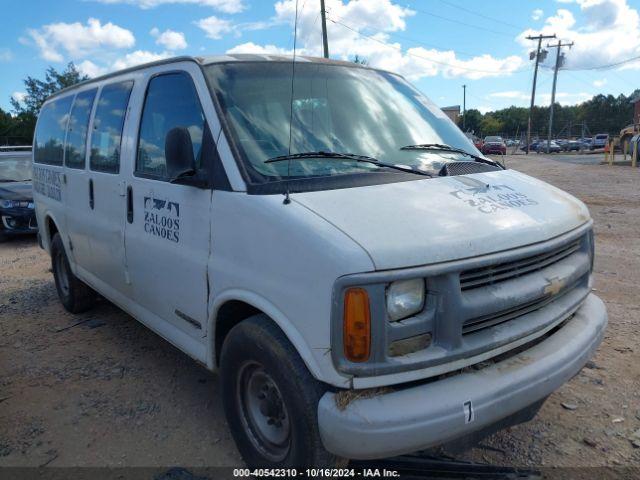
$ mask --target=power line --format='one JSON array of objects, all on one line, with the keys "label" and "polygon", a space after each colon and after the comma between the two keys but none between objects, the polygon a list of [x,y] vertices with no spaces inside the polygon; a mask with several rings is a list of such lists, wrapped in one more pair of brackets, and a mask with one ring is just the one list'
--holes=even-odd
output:
[{"label": "power line", "polygon": [[[354,23],[374,32],[387,35],[391,37],[409,41],[416,45],[443,50],[451,51],[457,54],[457,55],[471,58],[480,56],[483,54],[465,52],[446,47],[439,45],[423,42],[407,36],[395,33],[373,28],[366,23],[349,20],[350,23]],[[343,17],[333,14],[330,9],[326,9],[328,13],[331,13],[332,17],[341,21],[346,21]]]},{"label": "power line", "polygon": [[328,17],[328,20],[345,28],[360,36],[376,42],[385,46],[399,51],[405,54],[405,55],[417,58],[452,68],[462,70],[481,73],[496,74],[510,74],[517,73],[528,70],[528,68],[522,68],[511,71],[489,70],[478,69],[460,66],[451,64],[423,56],[408,52],[403,52],[402,47],[398,47],[371,36],[362,33],[352,27],[330,17]]},{"label": "power line", "polygon": [[564,70],[571,70],[575,71],[584,70],[605,70],[619,66],[631,62],[640,60],[640,56],[636,56],[618,62],[607,64],[597,66],[577,68],[564,68]]},{"label": "power line", "polygon": [[477,11],[466,8],[449,1],[445,0],[439,0],[440,2],[463,11],[473,14],[491,21],[493,21],[515,29],[523,31],[527,29],[526,27],[520,26],[507,22],[503,20],[492,17]]},{"label": "power line", "polygon": [[508,36],[508,37],[512,38],[515,36],[511,33],[494,30],[489,28],[464,22],[444,16],[423,10],[412,6],[411,9],[424,14],[462,25],[491,33],[498,35]]}]

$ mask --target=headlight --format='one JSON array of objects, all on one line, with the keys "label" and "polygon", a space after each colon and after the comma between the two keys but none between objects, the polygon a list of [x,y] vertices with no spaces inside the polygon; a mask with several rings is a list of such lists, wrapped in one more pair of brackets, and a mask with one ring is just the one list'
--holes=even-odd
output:
[{"label": "headlight", "polygon": [[417,313],[423,309],[425,298],[425,284],[423,279],[412,279],[410,280],[402,280],[391,283],[387,289],[386,298],[387,312],[391,321],[397,321]]},{"label": "headlight", "polygon": [[8,209],[10,208],[14,208],[15,204],[17,204],[17,202],[15,202],[12,200],[0,200],[0,208]]}]

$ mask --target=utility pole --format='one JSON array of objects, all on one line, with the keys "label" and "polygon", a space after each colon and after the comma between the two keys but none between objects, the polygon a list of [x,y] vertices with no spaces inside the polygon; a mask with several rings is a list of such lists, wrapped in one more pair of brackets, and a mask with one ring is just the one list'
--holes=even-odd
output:
[{"label": "utility pole", "polygon": [[320,0],[321,10],[322,33],[323,43],[323,54],[324,58],[329,58],[328,40],[327,33],[326,17],[325,8],[325,0]]},{"label": "utility pole", "polygon": [[[532,40],[538,40],[537,49],[535,53],[531,51],[530,58],[531,59],[535,58],[535,65],[530,108],[528,118],[526,154],[529,154],[531,139],[531,125],[532,115],[535,99],[535,94],[539,61],[541,57],[541,43],[543,39],[557,38],[555,34],[552,35],[548,35],[528,36],[527,39]],[[546,51],[544,51],[543,60],[546,58]]]},{"label": "utility pole", "polygon": [[467,131],[466,130],[466,85],[467,84],[463,85],[463,132]]},{"label": "utility pole", "polygon": [[564,55],[561,56],[561,51],[562,47],[567,46],[570,48],[573,46],[574,42],[568,43],[563,43],[560,39],[557,44],[553,45],[547,44],[547,48],[557,48],[552,90],[550,110],[549,127],[547,145],[547,154],[550,150],[550,145],[552,134],[553,121],[554,113],[554,108],[556,88],[558,71],[561,65],[561,57],[563,60]]}]

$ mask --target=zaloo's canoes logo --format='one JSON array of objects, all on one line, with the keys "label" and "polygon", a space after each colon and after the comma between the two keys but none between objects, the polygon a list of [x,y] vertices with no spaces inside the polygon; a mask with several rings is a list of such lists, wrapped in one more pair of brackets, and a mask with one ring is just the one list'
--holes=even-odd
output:
[{"label": "zaloo's canoes logo", "polygon": [[180,204],[176,202],[149,197],[144,197],[144,231],[149,234],[158,237],[177,243],[180,241]]}]

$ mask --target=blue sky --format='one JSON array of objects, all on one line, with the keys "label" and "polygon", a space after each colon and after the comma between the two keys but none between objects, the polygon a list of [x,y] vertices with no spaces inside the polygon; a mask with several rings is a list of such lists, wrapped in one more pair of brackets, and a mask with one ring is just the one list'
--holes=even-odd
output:
[{"label": "blue sky", "polygon": [[[487,111],[511,105],[527,106],[532,80],[532,65],[527,54],[535,45],[524,38],[529,34],[552,33],[576,44],[567,54],[566,69],[559,74],[557,101],[566,104],[578,103],[598,93],[628,94],[640,85],[637,80],[640,60],[628,61],[640,55],[640,0],[546,0],[540,1],[488,0],[481,2],[466,0],[326,0],[329,29],[329,46],[332,57],[347,59],[359,54],[373,65],[402,73],[440,106],[462,104],[462,84],[467,84],[467,107]],[[293,46],[293,23],[296,0],[81,0],[24,0],[20,2],[9,1],[0,36],[0,108],[10,110],[10,96],[19,98],[24,89],[22,81],[27,75],[41,77],[48,65],[61,68],[71,60],[92,76],[139,63],[173,55],[199,55],[232,52],[270,52],[289,53]],[[317,55],[321,53],[319,0],[298,0],[299,53]],[[537,104],[548,104],[552,82],[550,56],[539,75]],[[624,61],[616,67],[599,68]]]}]

